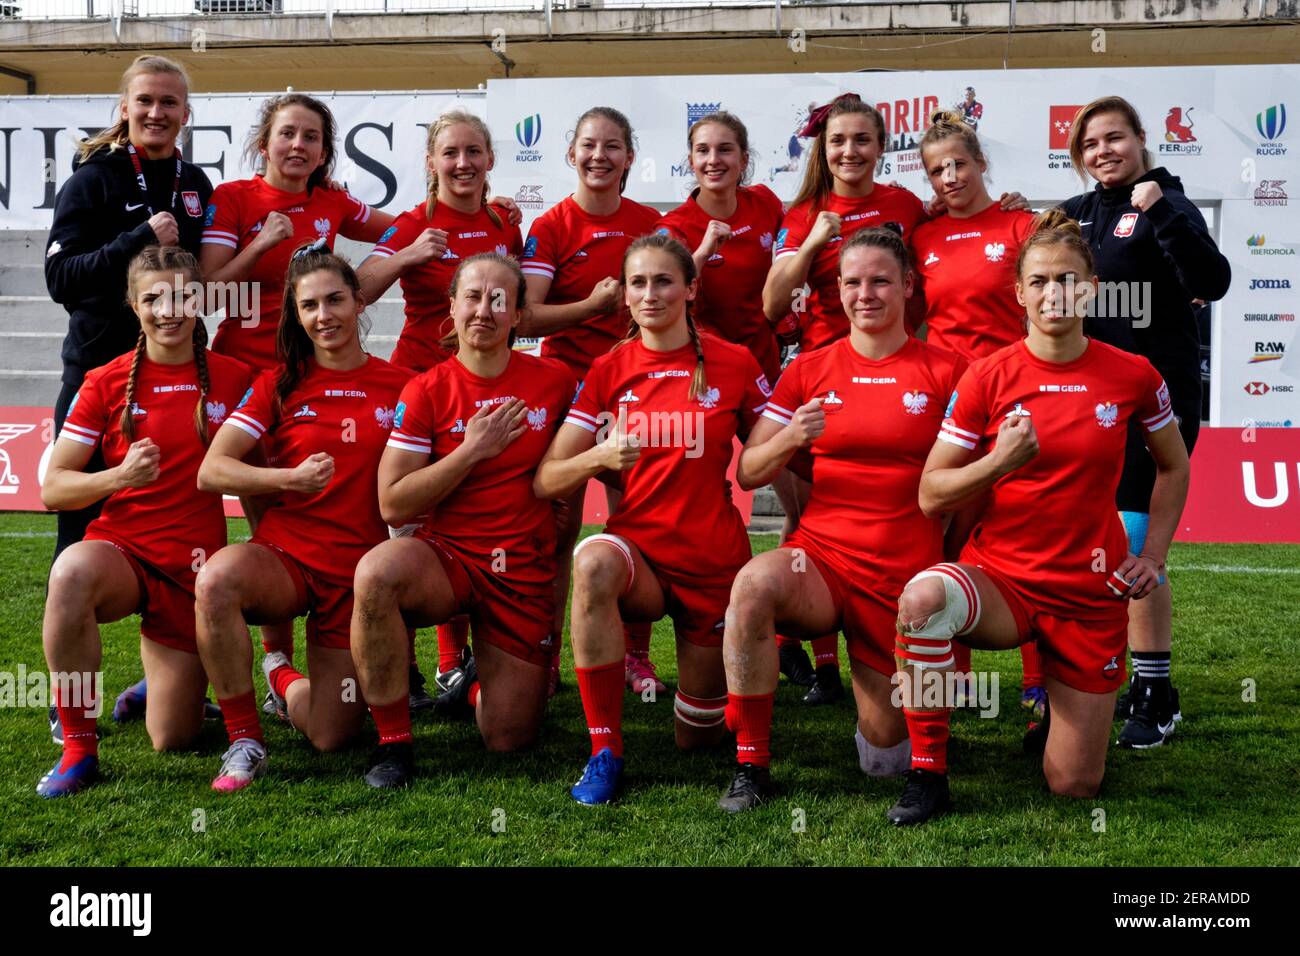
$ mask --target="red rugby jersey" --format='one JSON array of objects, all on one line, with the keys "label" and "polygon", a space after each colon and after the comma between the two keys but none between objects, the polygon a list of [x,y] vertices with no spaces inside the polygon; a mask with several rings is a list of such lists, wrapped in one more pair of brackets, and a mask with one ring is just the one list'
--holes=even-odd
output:
[{"label": "red rugby jersey", "polygon": [[765,405],[770,387],[748,350],[703,333],[707,391],[693,400],[688,397],[697,359],[693,344],[668,352],[654,352],[636,339],[595,360],[564,422],[606,436],[610,424],[623,416],[627,433],[637,435],[643,447],[638,461],[622,475],[624,497],[605,527],[608,533],[627,536],[664,577],[685,584],[726,585],[751,555],[745,524],[726,489],[726,473],[732,456],[734,436],[747,434]]},{"label": "red rugby jersey", "polygon": [[1105,585],[1108,577],[1127,556],[1127,539],[1113,501],[1124,461],[1128,422],[1135,417],[1150,432],[1174,422],[1167,386],[1148,360],[1091,338],[1082,357],[1067,363],[1050,363],[1034,357],[1022,340],[974,363],[958,383],[938,439],[984,454],[994,447],[999,426],[1009,414],[1029,414],[1038,438],[1039,456],[995,483],[981,518],[962,553],[962,560],[993,567],[1024,593],[1030,602],[1055,615],[1079,619],[1111,618],[1124,614],[1124,606]]},{"label": "red rugby jersey", "polygon": [[377,468],[392,427],[398,396],[412,374],[371,355],[362,367],[345,371],[324,369],[311,359],[306,376],[287,397],[277,417],[274,402],[276,369],[261,374],[226,422],[263,442],[269,467],[293,468],[314,453],[325,452],[334,458],[335,471],[331,482],[318,494],[288,492],[277,494],[259,524],[254,538],[274,544],[329,582],[350,587],[357,562],[369,549],[388,538],[388,529],[379,514]]},{"label": "red rugby jersey", "polygon": [[[201,243],[224,246],[241,252],[256,238],[271,211],[286,214],[293,224],[293,234],[260,257],[242,283],[257,283],[255,299],[245,293],[227,298],[227,313],[214,338],[212,349],[237,358],[259,371],[278,365],[276,353],[276,332],[280,321],[285,277],[293,251],[303,244],[325,237],[332,248],[337,234],[359,239],[361,227],[371,216],[371,208],[347,192],[319,186],[308,193],[290,193],[268,185],[260,174],[249,179],[223,183],[212,193]],[[256,316],[256,325],[244,326],[243,322],[252,322]]]},{"label": "red rugby jersey", "polygon": [[443,361],[452,354],[437,343],[452,330],[449,289],[452,277],[461,260],[480,253],[495,252],[505,256],[518,257],[522,249],[522,238],[518,226],[510,225],[504,210],[494,209],[501,224],[494,223],[485,207],[470,216],[443,204],[436,205],[431,220],[426,214],[426,203],[422,203],[399,215],[381,237],[370,255],[388,257],[410,245],[428,228],[442,229],[448,233],[447,249],[443,256],[407,271],[399,280],[404,300],[405,322],[390,363],[417,371],[423,371]]},{"label": "red rugby jersey", "polygon": [[[153,362],[142,357],[137,377],[134,412],[135,440],[149,438],[160,448],[160,477],[147,487],[122,489],[109,497],[100,515],[88,527],[86,539],[111,539],[192,592],[197,566],[226,544],[226,526],[221,496],[197,490],[197,474],[207,449],[201,441],[194,423],[194,409],[200,394],[196,364],[164,365]],[[118,427],[134,353],[128,353],[88,373],[70,409],[59,436],[91,446],[101,445],[106,464],[112,468],[122,463],[130,446]],[[207,352],[210,389],[205,404],[210,437],[232,411],[254,375],[251,369],[232,358]]]},{"label": "red rugby jersey", "polygon": [[963,356],[969,363],[1025,337],[1025,311],[1015,297],[1015,264],[1021,245],[1030,233],[1034,215],[1025,211],[1002,211],[997,201],[973,217],[959,219],[945,215],[918,225],[911,240],[917,272],[922,279],[926,303],[927,342]]},{"label": "red rugby jersey", "polygon": [[538,499],[532,491],[533,476],[572,400],[577,382],[563,363],[512,351],[505,372],[491,380],[474,375],[455,357],[412,379],[402,391],[388,446],[436,460],[446,457],[463,443],[466,423],[481,407],[497,405],[518,397],[527,404],[526,430],[496,457],[479,462],[457,488],[434,507],[417,534],[436,539],[486,571],[490,569],[517,590],[543,591],[553,587],[555,571],[555,527],[552,502]]},{"label": "red rugby jersey", "polygon": [[[521,265],[525,274],[551,278],[546,304],[567,304],[587,299],[595,285],[605,277],[620,279],[623,255],[633,240],[652,231],[661,213],[624,197],[618,210],[610,216],[595,216],[585,213],[571,195],[544,213],[533,223],[523,251]],[[558,358],[581,380],[595,358],[608,352],[629,331],[630,315],[625,305],[545,337],[541,355]]]},{"label": "red rugby jersey", "polygon": [[918,504],[919,480],[950,394],[966,365],[961,358],[912,338],[890,356],[875,361],[858,354],[847,337],[817,351],[801,354],[784,370],[763,416],[787,426],[797,408],[821,397],[827,428],[811,445],[812,493],[799,522],[799,533],[862,572],[878,591],[897,593],[915,573],[942,559],[942,523],[925,517]]},{"label": "red rugby jersey", "polygon": [[849,321],[840,302],[838,284],[838,259],[842,241],[861,229],[881,226],[890,221],[901,225],[903,241],[910,243],[914,228],[927,219],[922,202],[908,190],[876,182],[872,191],[867,197],[851,198],[830,194],[822,207],[814,208],[811,199],[799,204],[787,213],[777,236],[775,259],[795,254],[810,233],[820,211],[834,212],[841,217],[841,236],[828,242],[815,256],[806,279],[811,292],[802,331],[801,352],[813,351],[849,334]]},{"label": "red rugby jersey", "polygon": [[[756,185],[737,189],[737,208],[732,216],[724,220],[731,229],[731,237],[705,262],[693,311],[699,327],[749,349],[770,381],[775,381],[780,371],[780,349],[763,311],[762,292],[772,261],[772,247],[784,215],[781,200],[766,186]],[[702,241],[712,218],[697,202],[698,188],[687,201],[661,218],[655,227],[683,241],[692,254]]]}]

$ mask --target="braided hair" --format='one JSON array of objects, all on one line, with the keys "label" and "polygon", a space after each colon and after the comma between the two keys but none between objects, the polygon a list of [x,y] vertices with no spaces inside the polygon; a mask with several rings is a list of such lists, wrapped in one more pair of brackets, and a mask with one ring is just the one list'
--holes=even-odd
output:
[{"label": "braided hair", "polygon": [[[691,253],[683,244],[666,233],[652,233],[638,238],[631,243],[624,254],[621,273],[622,281],[626,287],[628,262],[633,254],[644,249],[653,249],[665,252],[677,260],[684,282],[688,285],[696,279],[697,275],[695,264]],[[697,362],[692,378],[688,398],[694,399],[705,393],[708,388],[705,372],[705,360],[702,342],[692,314],[691,302],[686,302],[686,324],[696,356]],[[619,344],[641,338],[641,328],[633,318],[626,336]]]},{"label": "braided hair", "polygon": [[[481,117],[464,110],[452,110],[442,114],[434,123],[429,126],[425,151],[430,159],[434,158],[437,138],[444,131],[456,125],[467,125],[483,140],[485,148],[489,156],[494,155],[490,130]],[[434,214],[439,186],[438,175],[431,161],[428,175],[429,187],[425,206],[426,218],[431,221]],[[488,180],[485,175],[481,200],[481,208],[497,228],[502,228],[502,219],[489,203],[490,193]]]},{"label": "braided hair", "polygon": [[[151,245],[146,247],[132,259],[127,271],[127,285],[128,301],[133,310],[141,279],[147,274],[170,273],[178,278],[183,274],[187,283],[202,281],[197,259],[189,252],[180,247]],[[211,382],[206,359],[208,333],[201,316],[196,315],[192,333],[193,350],[199,387],[199,396],[193,415],[197,433],[205,446],[210,442],[206,404]],[[135,346],[125,391],[125,405],[119,419],[119,428],[127,443],[135,441],[134,414],[139,371],[146,352],[148,339],[142,326]]]}]

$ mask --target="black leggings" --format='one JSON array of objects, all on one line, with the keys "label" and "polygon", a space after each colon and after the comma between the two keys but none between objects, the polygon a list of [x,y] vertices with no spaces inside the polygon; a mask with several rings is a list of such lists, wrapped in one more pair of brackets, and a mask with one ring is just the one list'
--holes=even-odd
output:
[{"label": "black leggings", "polygon": [[[56,559],[67,547],[82,540],[89,525],[100,514],[105,499],[79,510],[57,512],[57,539],[52,561]],[[86,370],[71,366],[65,366],[62,387],[54,408],[55,431],[61,430],[69,409],[85,377]],[[102,471],[106,467],[100,447],[95,452],[83,470],[88,473]]]},{"label": "black leggings", "polygon": [[[1155,463],[1144,442],[1141,423],[1135,419],[1130,421],[1123,469],[1116,496],[1116,507],[1119,512],[1136,512],[1146,514],[1150,512],[1150,503],[1156,475]],[[1189,457],[1195,445],[1200,425],[1199,394],[1193,403],[1189,401],[1175,404],[1174,410]]]}]

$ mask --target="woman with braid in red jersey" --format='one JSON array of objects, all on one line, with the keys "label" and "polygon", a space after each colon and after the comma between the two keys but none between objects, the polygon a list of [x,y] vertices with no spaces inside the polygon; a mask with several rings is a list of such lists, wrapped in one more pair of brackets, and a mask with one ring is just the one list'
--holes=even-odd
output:
[{"label": "woman with braid in red jersey", "polygon": [[[194,256],[180,248],[149,246],[132,259],[127,271],[128,300],[141,325],[135,350],[86,375],[55,443],[42,491],[43,502],[53,510],[75,509],[107,497],[102,513],[90,524],[84,540],[67,547],[53,564],[42,634],[51,675],[93,675],[101,666],[102,651],[98,625],[138,613],[142,616],[140,650],[149,691],[146,725],[156,751],[186,748],[200,730],[208,679],[195,644],[194,590],[196,569],[226,543],[226,524],[220,495],[196,491],[196,477],[211,433],[218,427],[246,389],[252,373],[244,364],[206,350],[207,334],[201,316],[200,273]],[[98,775],[96,687],[74,688],[65,682],[54,691],[64,733],[62,760],[36,786],[42,797],[69,796],[94,782]],[[97,449],[102,449],[105,471],[83,471]]]},{"label": "woman with braid in red jersey", "polygon": [[748,350],[696,330],[689,308],[698,288],[691,253],[672,237],[656,233],[634,241],[623,258],[623,283],[634,324],[628,338],[594,362],[564,422],[537,471],[533,487],[540,497],[560,499],[607,469],[622,475],[624,492],[603,533],[586,537],[575,551],[572,636],[576,670],[591,742],[591,756],[571,795],[582,804],[606,804],[618,795],[623,771],[622,709],[623,687],[621,618],[653,622],[668,614],[674,623],[679,679],[674,702],[675,740],[684,751],[717,744],[724,732],[725,682],[721,654],[722,626],[732,578],[752,553],[742,517],[730,498],[726,475],[736,436],[745,437],[765,405],[758,365]]},{"label": "woman with braid in red jersey", "polygon": [[[567,155],[578,174],[577,190],[533,222],[521,262],[527,280],[529,309],[519,334],[545,337],[541,355],[562,360],[581,382],[594,360],[609,351],[624,334],[629,323],[618,278],[624,253],[634,239],[653,230],[659,211],[623,197],[635,156],[632,127],[624,113],[609,107],[593,107],[579,117]],[[574,489],[558,512],[556,634],[562,634],[572,566],[571,554],[582,524],[585,484]],[[651,627],[644,623],[628,625],[624,679],[636,694],[666,692],[649,658]],[[617,507],[619,490],[606,486],[607,501],[611,512]],[[552,686],[558,686],[558,646]]]}]

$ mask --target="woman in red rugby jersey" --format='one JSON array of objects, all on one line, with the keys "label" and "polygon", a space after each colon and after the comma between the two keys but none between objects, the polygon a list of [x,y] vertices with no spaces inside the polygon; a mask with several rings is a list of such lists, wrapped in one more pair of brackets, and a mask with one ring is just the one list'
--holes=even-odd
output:
[{"label": "woman in red rugby jersey", "polygon": [[[785,213],[780,200],[764,185],[741,185],[748,177],[751,163],[747,130],[737,116],[721,111],[698,119],[688,131],[689,159],[698,184],[687,201],[661,218],[656,228],[667,231],[692,250],[700,285],[692,313],[700,328],[751,350],[766,378],[762,387],[770,389],[780,373],[780,348],[773,327],[763,315],[763,290],[772,262],[772,247]],[[821,636],[812,641],[817,671],[797,638],[777,635],[783,670],[794,684],[811,687],[804,700],[810,703],[829,703],[843,696],[839,676],[838,635]],[[793,532],[806,497],[806,488],[800,488],[795,477],[782,468],[771,480],[786,516],[783,538]]]},{"label": "woman in red rugby jersey", "polygon": [[[321,238],[332,248],[337,235],[374,242],[392,222],[391,215],[373,209],[329,181],[337,156],[335,119],[326,104],[306,94],[289,93],[266,99],[247,143],[246,158],[258,171],[252,178],[224,183],[213,192],[207,211],[200,262],[210,282],[237,284],[238,293],[226,296],[226,315],[213,340],[213,351],[237,357],[259,372],[277,367],[276,340],[282,305],[286,269],[294,248]],[[263,629],[263,648],[293,656],[292,630],[270,626]],[[264,504],[250,499],[240,501],[254,531]],[[269,694],[264,710],[274,712]]]},{"label": "woman in red rugby jersey", "polygon": [[[949,709],[932,707],[925,690],[941,684],[953,665],[952,641],[987,649],[1008,649],[1036,639],[1050,703],[1044,734],[1043,771],[1054,794],[1094,797],[1103,779],[1116,693],[1123,684],[1129,598],[1142,599],[1154,591],[1186,498],[1190,465],[1164,380],[1148,360],[1083,335],[1085,305],[1096,283],[1092,251],[1077,224],[1058,209],[1040,215],[1018,255],[1016,291],[1030,321],[1026,338],[973,363],[957,385],[921,479],[918,502],[927,516],[956,511],[974,499],[989,498],[956,563],[937,564],[909,580],[898,604],[898,655],[913,755],[907,785],[888,817],[896,825],[920,823],[949,808],[946,757]],[[1114,507],[1130,421],[1138,423],[1157,470],[1149,531],[1141,555],[1129,554],[1125,529]]]},{"label": "woman in red rugby jersey", "polygon": [[[208,679],[195,646],[194,585],[196,569],[226,543],[226,526],[220,496],[195,491],[196,476],[210,435],[247,387],[252,372],[238,361],[207,352],[207,332],[201,318],[200,272],[194,256],[180,248],[149,246],[132,259],[127,272],[127,297],[142,327],[134,350],[87,374],[59,433],[42,488],[42,501],[53,510],[77,509],[107,497],[102,513],[90,524],[84,540],[65,548],[51,569],[42,637],[64,734],[62,760],[38,783],[37,793],[45,797],[68,796],[97,779],[97,687],[76,684],[83,675],[92,682],[103,653],[97,625],[140,612],[142,618],[140,650],[150,694],[145,723],[156,751],[185,748],[200,730]],[[107,469],[91,473],[82,471],[99,448]],[[60,675],[77,675],[72,683],[59,684]]]},{"label": "woman in red rugby jersey", "polygon": [[[241,789],[263,772],[267,758],[252,693],[252,653],[246,624],[287,622],[306,613],[309,680],[293,668],[285,653],[271,651],[262,664],[277,710],[307,735],[319,750],[338,749],[358,731],[365,714],[364,703],[346,688],[356,677],[349,646],[353,572],[362,555],[389,535],[378,509],[376,469],[393,421],[398,395],[411,374],[362,351],[358,321],[365,304],[354,272],[344,260],[313,244],[296,253],[289,263],[277,347],[286,360],[280,368],[262,373],[214,439],[197,477],[200,489],[241,496],[266,496],[269,502],[250,541],[227,547],[209,560],[197,577],[196,606],[199,649],[222,708],[231,744],[212,787],[223,792]],[[265,465],[244,461],[261,442],[266,452]]]},{"label": "woman in red rugby jersey", "polygon": [[365,778],[372,787],[389,788],[407,784],[414,764],[403,652],[407,630],[467,614],[473,628],[474,653],[461,680],[439,698],[439,708],[474,715],[487,748],[507,752],[535,742],[546,701],[554,644],[555,519],[551,504],[532,495],[533,474],[573,397],[576,381],[564,364],[512,350],[513,335],[526,294],[524,276],[512,258],[484,252],[463,261],[450,282],[456,342],[454,355],[408,383],[402,392],[393,429],[379,467],[379,503],[384,519],[394,526],[420,520],[416,533],[379,544],[364,557],[355,573],[356,600],[352,621],[352,648],[361,687],[378,729],[380,744]]},{"label": "woman in red rugby jersey", "polygon": [[729,726],[736,732],[738,770],[719,806],[732,812],[748,809],[770,796],[770,728],[779,654],[771,639],[774,631],[811,635],[844,630],[851,659],[853,688],[858,708],[856,743],[863,772],[890,776],[906,771],[910,752],[904,715],[892,704],[896,602],[911,574],[942,558],[942,524],[919,509],[915,491],[946,401],[965,365],[962,359],[908,336],[904,319],[913,276],[906,247],[891,229],[857,230],[839,249],[840,297],[850,334],[822,349],[799,355],[785,370],[741,457],[737,475],[742,487],[759,487],[800,453],[810,458],[811,493],[796,530],[778,549],[756,556],[738,575],[731,590],[724,649],[727,668]]},{"label": "woman in red rugby jersey", "polygon": [[[541,354],[564,362],[581,382],[594,359],[608,352],[627,330],[628,318],[623,305],[619,278],[623,255],[633,239],[652,231],[660,212],[622,196],[635,158],[632,127],[624,114],[610,107],[593,107],[579,117],[567,155],[578,174],[578,189],[533,222],[521,261],[528,285],[528,314],[519,331],[525,336],[545,336]],[[572,565],[570,555],[581,527],[585,485],[575,488],[559,512],[556,634],[562,633]],[[629,626],[625,679],[636,693],[665,691],[649,659],[650,628],[644,624]],[[617,505],[617,489],[607,486],[607,498],[611,513]],[[558,647],[553,682],[558,682]]]},{"label": "woman in red rugby jersey", "polygon": [[[489,252],[518,257],[522,250],[518,207],[498,207],[488,200],[488,174],[495,162],[490,133],[482,118],[459,109],[442,114],[429,128],[425,162],[429,177],[428,199],[396,218],[357,272],[366,301],[376,302],[393,283],[399,280],[405,305],[405,324],[390,362],[421,373],[446,359],[452,353],[442,344],[451,329],[449,284],[460,263],[474,254]],[[464,666],[469,624],[461,617],[438,627],[439,668],[435,680],[442,692],[464,679],[452,676]],[[412,703],[429,700],[420,687],[412,683]],[[418,670],[412,670],[411,679],[422,683]]]},{"label": "woman in red rugby jersey", "polygon": [[[1015,268],[1020,246],[1032,228],[1033,216],[1027,211],[1005,209],[989,195],[984,179],[989,167],[976,132],[955,111],[935,111],[919,146],[929,180],[946,213],[915,228],[911,244],[925,305],[925,341],[972,362],[1019,340],[1025,335],[1024,309],[1015,296]],[[1022,704],[1041,720],[1045,712],[1046,698],[1036,646],[1030,641],[1020,647],[1023,667]],[[977,504],[950,526],[947,544],[948,556],[956,558],[978,510]],[[970,673],[970,649],[960,644],[954,649],[957,673]]]},{"label": "woman in red rugby jersey", "polygon": [[623,765],[621,728],[624,644],[619,617],[648,623],[670,615],[676,632],[679,681],[674,707],[677,745],[685,750],[716,744],[724,732],[725,683],[721,649],[723,620],[732,578],[751,554],[743,519],[730,499],[725,478],[735,436],[746,436],[765,404],[758,364],[746,349],[697,331],[687,305],[695,298],[697,283],[691,252],[671,237],[658,233],[635,240],[625,254],[622,271],[627,303],[635,323],[628,339],[594,362],[560,430],[537,471],[534,488],[540,498],[563,498],[606,469],[621,474],[624,494],[602,533],[585,538],[574,553],[573,646],[578,681],[591,739],[591,758],[571,795],[585,804],[607,803],[618,794]]}]

